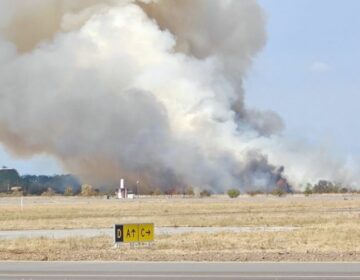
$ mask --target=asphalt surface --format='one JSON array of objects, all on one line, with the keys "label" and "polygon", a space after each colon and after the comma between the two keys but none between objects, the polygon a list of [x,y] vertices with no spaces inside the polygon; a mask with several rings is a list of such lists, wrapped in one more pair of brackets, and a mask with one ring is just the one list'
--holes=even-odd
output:
[{"label": "asphalt surface", "polygon": [[0,279],[22,279],[26,280],[35,279],[126,279],[134,280],[147,279],[254,279],[322,279],[360,279],[360,263],[191,263],[187,262],[181,263],[171,263],[121,262],[0,262]]}]

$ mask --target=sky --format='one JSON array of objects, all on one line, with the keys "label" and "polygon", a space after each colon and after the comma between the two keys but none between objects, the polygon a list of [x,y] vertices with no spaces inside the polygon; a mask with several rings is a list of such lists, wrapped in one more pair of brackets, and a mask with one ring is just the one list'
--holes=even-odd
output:
[{"label": "sky", "polygon": [[259,2],[266,12],[268,20],[267,26],[268,38],[266,47],[256,59],[255,64],[246,81],[247,102],[248,106],[276,111],[283,119],[286,126],[285,135],[313,143],[328,143],[334,152],[347,156],[360,157],[360,133],[358,129],[360,94],[360,80],[358,76],[360,72],[360,35],[359,31],[360,21],[358,14],[360,7],[360,1],[352,0],[341,1],[337,0],[325,0],[277,1],[261,0]]},{"label": "sky", "polygon": [[[360,19],[357,14],[360,9],[360,1],[354,0],[314,0],[280,1],[258,0],[267,16],[267,28],[268,38],[266,46],[261,53],[257,56],[245,82],[246,94],[246,103],[248,107],[275,111],[280,115],[286,126],[283,133],[285,137],[297,139],[310,143],[321,144],[325,143],[330,146],[332,151],[344,157],[360,158],[360,134],[358,122],[360,115],[360,80],[357,76],[360,71],[360,38],[359,33]],[[17,168],[21,174],[49,174],[62,173],[61,167],[55,160],[48,156],[42,155],[27,159],[19,159],[9,153],[2,147],[0,151],[0,165]]]}]

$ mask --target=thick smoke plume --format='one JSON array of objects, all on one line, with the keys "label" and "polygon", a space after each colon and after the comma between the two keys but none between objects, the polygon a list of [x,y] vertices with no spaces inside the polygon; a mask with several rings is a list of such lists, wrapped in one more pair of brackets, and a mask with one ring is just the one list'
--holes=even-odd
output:
[{"label": "thick smoke plume", "polygon": [[[95,184],[112,185],[122,176],[133,182],[139,180],[152,188],[160,187],[166,189],[177,187],[194,186],[220,191],[235,187],[242,190],[274,188],[281,175],[280,159],[287,163],[283,156],[284,152],[274,153],[272,147],[284,125],[276,113],[247,109],[244,103],[243,81],[254,57],[264,46],[266,39],[264,13],[254,0],[181,0],[138,1],[10,0],[2,0],[0,4],[0,141],[18,156],[30,156],[41,152],[57,157],[66,169]],[[270,164],[269,155],[275,164]]]}]

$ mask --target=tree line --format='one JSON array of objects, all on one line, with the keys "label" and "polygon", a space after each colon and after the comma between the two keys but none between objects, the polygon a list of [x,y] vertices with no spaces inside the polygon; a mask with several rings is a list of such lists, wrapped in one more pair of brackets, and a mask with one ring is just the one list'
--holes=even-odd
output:
[{"label": "tree line", "polygon": [[66,188],[71,187],[72,191],[76,193],[80,191],[81,185],[79,179],[72,175],[55,175],[51,176],[43,175],[26,175],[20,176],[16,169],[0,169],[0,192],[11,192],[15,188],[21,188],[22,192],[29,194],[39,195],[51,189],[53,191],[61,194],[65,192]]}]

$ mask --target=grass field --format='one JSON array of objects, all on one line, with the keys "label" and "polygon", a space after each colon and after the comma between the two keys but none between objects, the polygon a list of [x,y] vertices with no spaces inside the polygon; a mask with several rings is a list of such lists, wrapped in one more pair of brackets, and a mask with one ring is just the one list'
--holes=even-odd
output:
[{"label": "grass field", "polygon": [[0,260],[112,260],[153,261],[360,261],[360,239],[359,228],[355,229],[345,227],[340,230],[333,227],[328,227],[321,229],[307,229],[291,232],[223,233],[210,234],[202,233],[195,233],[159,236],[150,248],[144,246],[137,248],[132,248],[127,244],[114,249],[111,237],[103,236],[91,238],[79,238],[55,239],[44,238],[28,239],[19,239],[7,241],[0,241]]},{"label": "grass field", "polygon": [[4,230],[23,229],[52,229],[75,228],[96,228],[111,227],[114,223],[137,222],[153,222],[158,226],[218,226],[222,227],[231,226],[301,226],[336,225],[353,223],[360,218],[360,196],[354,195],[343,196],[339,195],[318,195],[309,197],[297,196],[276,197],[270,196],[243,197],[235,199],[222,197],[201,199],[193,198],[187,199],[171,198],[143,199],[123,201],[112,199],[108,200],[100,198],[56,197],[49,198],[39,197],[28,197],[24,198],[23,211],[20,205],[20,198],[0,198],[0,229]]},{"label": "grass field", "polygon": [[[21,211],[20,198],[0,198],[0,226],[1,230],[24,229],[102,228],[111,227],[114,223],[139,222],[154,222],[156,226],[209,226],[224,227],[224,233],[193,233],[157,236],[152,247],[132,249],[126,246],[114,250],[111,238],[106,236],[90,238],[49,239],[43,238],[34,239],[0,240],[0,259],[73,260],[170,260],[257,261],[269,261],[273,260],[286,261],[296,260],[305,261],[360,261],[360,195],[319,195],[307,197],[299,195],[290,195],[285,197],[263,196],[248,197],[244,196],[234,199],[223,197],[215,197],[203,199],[191,198],[147,198],[130,201],[109,200],[98,198],[26,197]],[[226,232],[226,226],[286,226],[297,227],[295,231],[279,232],[252,232],[236,233]]]}]

